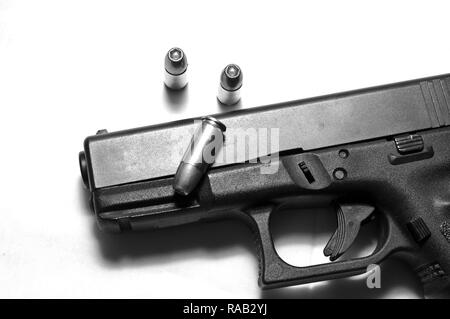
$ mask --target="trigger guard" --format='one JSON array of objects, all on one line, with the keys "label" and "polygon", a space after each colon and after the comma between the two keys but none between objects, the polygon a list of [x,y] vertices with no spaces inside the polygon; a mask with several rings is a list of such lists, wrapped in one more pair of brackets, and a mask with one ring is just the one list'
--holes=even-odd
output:
[{"label": "trigger guard", "polygon": [[259,285],[264,289],[268,289],[296,285],[357,275],[365,272],[370,264],[377,264],[396,251],[405,247],[409,247],[409,243],[404,237],[395,222],[389,214],[383,215],[386,219],[386,227],[383,232],[383,238],[376,250],[372,255],[366,257],[304,267],[299,267],[291,265],[282,260],[276,252],[269,228],[270,220],[270,215],[277,206],[266,206],[248,210],[244,212],[256,237],[257,243],[259,262]]}]

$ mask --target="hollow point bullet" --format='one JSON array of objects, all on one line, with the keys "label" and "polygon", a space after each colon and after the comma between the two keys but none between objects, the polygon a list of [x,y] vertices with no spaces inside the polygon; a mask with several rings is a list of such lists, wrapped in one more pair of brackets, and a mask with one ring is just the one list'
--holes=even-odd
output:
[{"label": "hollow point bullet", "polygon": [[[196,130],[178,168],[174,178],[173,187],[176,193],[186,196],[192,192],[198,184],[208,169],[214,162],[217,154],[222,146],[224,138],[223,133],[226,129],[226,126],[215,118],[209,116],[207,117],[203,117],[200,127]],[[215,148],[212,150],[211,145]]]},{"label": "hollow point bullet", "polygon": [[224,69],[221,74],[220,78],[220,82],[219,89],[217,97],[219,101],[223,104],[228,105],[232,105],[237,103],[240,99],[240,90],[242,86],[242,82],[243,78],[242,72],[238,65],[234,64],[228,64]]},{"label": "hollow point bullet", "polygon": [[167,87],[174,90],[178,90],[184,88],[187,84],[187,75],[186,77],[188,62],[187,64],[187,59],[184,53],[180,48],[174,47],[168,51],[165,57],[165,80],[164,82]]}]

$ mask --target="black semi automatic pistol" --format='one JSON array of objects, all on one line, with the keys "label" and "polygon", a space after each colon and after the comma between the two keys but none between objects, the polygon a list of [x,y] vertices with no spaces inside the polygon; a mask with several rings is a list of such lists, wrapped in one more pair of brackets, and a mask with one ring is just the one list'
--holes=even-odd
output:
[{"label": "black semi automatic pistol", "polygon": [[[216,160],[205,173],[193,190],[186,196],[177,194],[173,189],[174,175],[199,123],[192,119],[110,133],[104,132],[87,138],[79,156],[82,178],[91,195],[91,203],[101,230],[118,232],[154,229],[225,218],[238,218],[246,222],[257,236],[260,265],[260,285],[264,288],[288,286],[349,276],[364,273],[368,266],[394,256],[403,259],[414,269],[423,284],[425,297],[450,297],[450,74],[314,98],[214,115],[215,119],[226,126],[223,145],[215,152]],[[304,207],[314,201],[319,205],[336,207],[337,228],[324,249],[324,253],[333,262],[307,267],[292,266],[281,259],[275,250],[269,226],[271,216],[286,207]],[[375,219],[381,224],[376,250],[371,255],[361,258],[346,259],[342,256],[353,243],[363,222],[370,222]],[[246,138],[236,142],[236,132],[253,132],[259,128],[271,132],[271,147],[262,147],[257,153],[250,151],[261,139]],[[239,146],[245,150],[244,155],[230,156]]]}]

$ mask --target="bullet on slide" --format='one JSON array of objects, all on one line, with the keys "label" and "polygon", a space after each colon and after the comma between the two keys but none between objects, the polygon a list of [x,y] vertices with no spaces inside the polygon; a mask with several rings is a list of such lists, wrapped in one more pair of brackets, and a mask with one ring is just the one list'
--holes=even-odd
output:
[{"label": "bullet on slide", "polygon": [[176,193],[185,196],[191,193],[198,184],[210,166],[214,163],[216,154],[218,154],[219,149],[215,148],[213,152],[205,152],[209,155],[206,159],[204,150],[217,138],[220,140],[213,144],[220,148],[223,143],[223,133],[226,129],[225,125],[216,119],[208,116],[203,118],[200,126],[194,134],[178,168],[174,178],[173,187]]},{"label": "bullet on slide", "polygon": [[165,57],[165,78],[164,82],[167,87],[174,90],[179,90],[184,88],[187,84],[187,65],[188,67],[187,59],[184,53],[180,48],[174,47],[168,51]]}]

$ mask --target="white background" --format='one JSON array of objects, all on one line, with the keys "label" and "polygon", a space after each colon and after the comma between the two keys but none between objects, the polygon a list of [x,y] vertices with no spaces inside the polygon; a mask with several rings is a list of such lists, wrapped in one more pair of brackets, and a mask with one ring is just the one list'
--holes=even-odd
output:
[{"label": "white background", "polygon": [[[369,290],[361,277],[261,293],[257,285],[257,263],[250,232],[238,222],[226,222],[134,235],[112,235],[99,233],[87,204],[87,197],[82,188],[77,159],[84,138],[103,128],[113,131],[224,111],[215,100],[220,70],[228,63],[239,63],[244,73],[241,108],[251,107],[450,72],[449,7],[448,1],[175,1],[22,1],[0,0],[0,123],[1,148],[0,211],[0,297],[213,297],[421,297],[419,285],[407,268],[392,260],[382,268],[382,290]],[[334,226],[330,210],[323,212],[296,212],[288,222],[281,221],[278,230],[286,230],[287,234],[277,237],[280,253],[288,261],[300,265],[326,261],[320,252]],[[170,97],[163,86],[163,56],[171,46],[179,46],[185,50],[189,63],[189,86],[181,96]],[[327,233],[314,235],[316,228]]]}]

